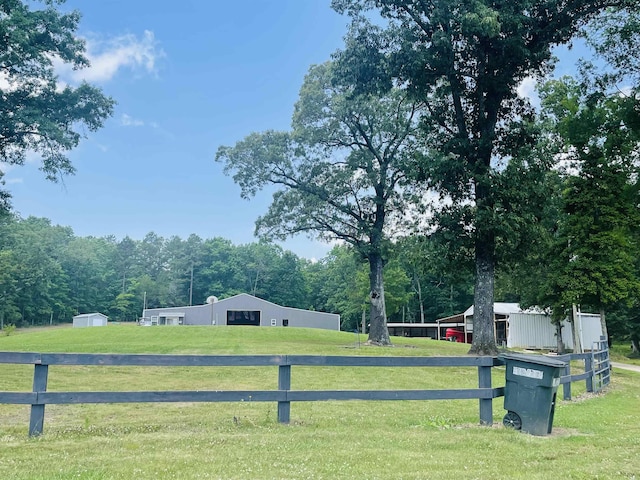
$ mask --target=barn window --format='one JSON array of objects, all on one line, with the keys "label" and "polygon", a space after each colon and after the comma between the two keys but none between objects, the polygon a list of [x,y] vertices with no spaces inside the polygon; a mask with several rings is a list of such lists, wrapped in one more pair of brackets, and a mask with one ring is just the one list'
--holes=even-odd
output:
[{"label": "barn window", "polygon": [[283,319],[282,323],[282,327],[283,326],[285,327],[289,325],[289,320],[287,319]]},{"label": "barn window", "polygon": [[227,310],[227,325],[246,325],[259,326],[260,324],[261,315],[260,311],[241,311]]}]

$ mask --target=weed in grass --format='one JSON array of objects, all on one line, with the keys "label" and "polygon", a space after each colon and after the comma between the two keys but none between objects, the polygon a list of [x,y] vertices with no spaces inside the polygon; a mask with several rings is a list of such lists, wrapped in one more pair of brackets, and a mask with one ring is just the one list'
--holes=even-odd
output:
[{"label": "weed in grass", "polygon": [[432,427],[438,429],[448,429],[452,427],[452,423],[451,419],[445,417],[437,416],[430,416],[428,420],[427,424]]},{"label": "weed in grass", "polygon": [[16,330],[16,326],[13,324],[7,324],[9,325],[5,325],[3,330],[2,331],[6,337],[7,337],[14,334]]}]

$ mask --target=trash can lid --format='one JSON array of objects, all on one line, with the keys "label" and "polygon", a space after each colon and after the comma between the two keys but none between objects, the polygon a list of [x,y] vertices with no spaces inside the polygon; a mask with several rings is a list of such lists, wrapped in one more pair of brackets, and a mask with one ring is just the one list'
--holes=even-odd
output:
[{"label": "trash can lid", "polygon": [[522,354],[514,353],[509,354],[501,354],[498,358],[503,361],[508,360],[512,360],[533,363],[546,366],[553,367],[564,368],[567,363],[557,359],[551,358],[541,355]]}]

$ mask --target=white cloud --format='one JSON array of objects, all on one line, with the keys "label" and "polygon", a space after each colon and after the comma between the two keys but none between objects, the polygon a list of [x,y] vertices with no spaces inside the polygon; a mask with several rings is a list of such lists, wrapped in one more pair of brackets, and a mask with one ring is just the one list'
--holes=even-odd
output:
[{"label": "white cloud", "polygon": [[619,96],[622,97],[628,97],[632,95],[634,95],[634,90],[633,86],[629,85],[628,85],[621,87],[619,90]]},{"label": "white cloud", "polygon": [[124,126],[138,127],[143,126],[145,125],[144,121],[134,118],[127,114],[122,114],[121,119],[121,125]]},{"label": "white cloud", "polygon": [[74,70],[68,65],[64,64],[59,60],[55,61],[57,71],[63,79],[68,79],[75,83],[85,80],[89,82],[106,82],[112,79],[122,70],[127,70],[136,74],[140,72],[155,75],[157,71],[157,63],[159,59],[164,57],[165,53],[159,46],[152,31],[145,30],[141,38],[133,34],[128,34],[106,39],[94,37],[86,39],[86,55],[90,63],[89,67],[79,70]]},{"label": "white cloud", "polygon": [[0,72],[0,90],[5,91],[10,91],[14,89],[16,85],[13,85],[8,81],[7,76],[3,71],[1,74]]},{"label": "white cloud", "polygon": [[536,80],[532,77],[525,77],[517,88],[518,95],[524,98],[529,98],[535,94]]},{"label": "white cloud", "polygon": [[525,77],[517,88],[517,94],[522,98],[527,98],[535,108],[540,106],[540,99],[536,91],[537,83],[536,79],[532,77]]},{"label": "white cloud", "polygon": [[[86,39],[86,56],[90,63],[89,67],[78,70],[74,70],[71,65],[65,63],[58,57],[51,57],[55,70],[59,76],[57,87],[60,91],[69,84],[76,84],[84,80],[93,83],[104,83],[114,78],[120,71],[127,70],[137,75],[141,73],[157,75],[157,61],[166,56],[164,52],[159,46],[152,31],[145,30],[141,38],[131,33],[110,38],[92,37]],[[17,87],[8,81],[6,74],[0,72],[0,90],[9,91]]]}]

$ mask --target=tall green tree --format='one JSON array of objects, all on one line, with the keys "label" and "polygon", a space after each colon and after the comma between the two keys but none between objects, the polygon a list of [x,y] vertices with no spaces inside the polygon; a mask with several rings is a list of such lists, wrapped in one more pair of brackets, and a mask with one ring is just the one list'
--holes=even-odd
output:
[{"label": "tall green tree", "polygon": [[583,61],[582,73],[586,73],[592,87],[610,91],[611,85],[616,85],[624,90],[631,85],[636,92],[640,86],[640,55],[637,47],[640,42],[640,10],[636,9],[620,10],[615,9],[607,10],[591,26],[584,34],[588,43],[593,49],[599,62]]},{"label": "tall green tree", "polygon": [[447,317],[466,310],[473,301],[473,285],[472,270],[465,255],[449,255],[449,245],[445,240],[434,235],[411,235],[398,241],[394,250],[395,256],[403,267],[411,281],[411,290],[413,294],[408,310],[411,314],[408,321],[425,322],[433,322],[440,318]]},{"label": "tall green tree", "polygon": [[249,292],[242,287],[240,278],[242,270],[242,266],[237,254],[237,247],[232,244],[229,240],[218,237],[214,238],[205,240],[204,245],[207,260],[206,264],[203,268],[203,282],[206,287],[207,296],[213,295],[222,298],[241,293]]},{"label": "tall green tree", "polygon": [[412,296],[412,292],[410,286],[412,282],[398,260],[394,255],[385,266],[385,301],[386,315],[388,319],[395,319],[392,321],[406,321],[407,307]]},{"label": "tall green tree", "polygon": [[[624,121],[625,126],[638,132],[640,128],[640,108],[638,104],[638,93],[640,89],[640,53],[637,48],[640,43],[640,11],[636,9],[629,12],[606,12],[597,24],[599,28],[588,37],[589,43],[594,46],[597,53],[611,69],[597,79],[606,86],[615,85],[613,92],[620,95],[621,90],[626,96],[626,103],[633,108],[627,109]],[[636,296],[634,304],[620,305],[612,318],[617,337],[630,339],[635,354],[640,353],[640,318],[637,314],[638,300]],[[640,278],[640,263],[636,258],[636,269]],[[636,244],[640,239],[636,238]]]},{"label": "tall green tree", "polygon": [[134,278],[136,299],[146,300],[147,307],[190,305],[203,303],[209,294],[206,276],[204,272],[208,259],[208,250],[199,235],[191,234],[186,241],[177,236],[172,236],[168,240],[150,231],[141,242],[135,242],[135,252],[134,264],[131,269]]},{"label": "tall green tree", "polygon": [[306,271],[307,282],[309,286],[310,300],[308,307],[314,310],[339,313],[341,317],[341,329],[347,331],[360,330],[363,321],[367,324],[365,314],[368,304],[368,272],[367,266],[363,261],[360,255],[355,252],[352,247],[345,245],[337,245],[331,249],[328,255],[319,261],[307,266]]},{"label": "tall green tree", "polygon": [[112,262],[115,243],[106,238],[84,237],[72,237],[61,255],[61,265],[65,272],[68,279],[70,305],[76,314],[95,312],[107,312],[111,302],[118,292],[118,278]]},{"label": "tall green tree", "polygon": [[119,281],[121,284],[121,293],[126,293],[128,284],[139,272],[139,263],[137,257],[137,244],[134,240],[127,236],[117,243],[114,253],[113,264],[119,277]]},{"label": "tall green tree", "polygon": [[607,332],[605,317],[605,309],[622,301],[632,302],[640,290],[640,283],[636,272],[638,226],[640,222],[638,172],[637,158],[640,153],[640,116],[635,98],[619,94],[589,93],[584,86],[568,77],[546,83],[542,89],[543,107],[553,121],[556,133],[565,146],[563,158],[570,166],[563,193],[564,215],[560,232],[561,257],[566,261],[555,274],[562,287],[558,296],[558,306],[568,309],[572,303],[587,305],[600,310],[603,332]]},{"label": "tall green tree", "polygon": [[11,223],[3,234],[2,259],[4,266],[12,274],[1,277],[0,294],[4,297],[2,311],[5,315],[5,320],[20,325],[25,325],[49,322],[53,318],[70,318],[73,311],[70,306],[68,282],[68,276],[62,266],[62,260],[66,246],[72,237],[72,233],[69,228],[51,225],[49,219],[30,217],[24,220],[18,219]]},{"label": "tall green tree", "polygon": [[54,67],[54,61],[60,61],[78,70],[89,65],[85,52],[85,44],[76,34],[80,17],[79,12],[61,13],[54,7],[64,1],[45,0],[43,9],[32,9],[37,3],[18,0],[4,0],[0,6],[0,159],[8,165],[22,165],[29,151],[40,153],[42,159],[41,168],[48,179],[55,181],[62,175],[74,173],[74,168],[65,153],[77,146],[85,130],[94,131],[102,127],[104,121],[112,114],[114,102],[111,98],[104,96],[100,89],[83,82],[77,87],[59,85]]},{"label": "tall green tree", "polygon": [[389,91],[383,96],[356,93],[351,86],[335,82],[332,63],[312,67],[306,77],[296,104],[290,132],[276,132],[254,133],[232,147],[220,147],[215,158],[225,164],[225,173],[233,172],[235,181],[241,186],[243,197],[250,197],[263,187],[271,185],[277,188],[267,213],[256,221],[256,232],[261,237],[281,239],[303,232],[328,240],[340,240],[353,246],[355,250],[369,265],[370,332],[369,342],[382,345],[390,344],[387,326],[383,276],[387,245],[393,230],[402,220],[410,193],[407,173],[415,162],[416,151],[421,150],[419,128],[423,104],[408,98],[407,92],[399,89]]},{"label": "tall green tree", "polygon": [[[522,126],[532,115],[531,105],[517,95],[517,87],[526,76],[543,76],[551,67],[553,47],[570,41],[582,27],[607,7],[625,5],[632,7],[637,2],[621,0],[570,0],[566,1],[498,0],[333,0],[332,5],[337,11],[351,15],[354,20],[344,50],[338,53],[338,64],[344,78],[365,92],[391,89],[394,83],[403,85],[419,99],[428,104],[429,117],[424,119],[433,146],[441,152],[425,166],[425,176],[449,203],[461,211],[460,220],[472,235],[475,266],[474,311],[474,336],[470,354],[497,354],[493,325],[494,279],[503,220],[499,199],[502,167],[513,157],[513,150],[529,140]],[[372,9],[383,18],[378,27],[365,19]]]},{"label": "tall green tree", "polygon": [[308,290],[303,272],[303,262],[293,253],[289,251],[283,251],[280,255],[276,256],[272,272],[272,276],[273,280],[269,289],[269,300],[280,305],[288,306],[298,308],[307,308],[308,304]]}]

